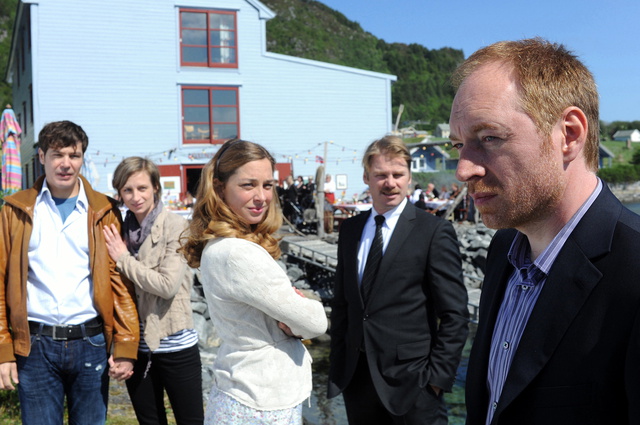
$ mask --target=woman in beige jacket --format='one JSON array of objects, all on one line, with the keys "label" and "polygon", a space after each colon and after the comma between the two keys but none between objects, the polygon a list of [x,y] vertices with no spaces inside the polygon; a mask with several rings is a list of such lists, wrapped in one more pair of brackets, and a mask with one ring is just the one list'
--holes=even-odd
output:
[{"label": "woman in beige jacket", "polygon": [[104,232],[108,250],[120,273],[134,284],[141,327],[141,341],[133,377],[127,381],[127,387],[139,424],[167,424],[164,402],[164,391],[166,391],[178,425],[203,423],[201,364],[197,345],[198,336],[193,326],[190,298],[193,276],[184,259],[177,251],[180,245],[179,239],[187,224],[185,219],[164,209],[161,199],[160,175],[157,166],[149,160],[138,157],[131,157],[122,161],[115,170],[113,184],[121,200],[128,209],[123,226],[124,240],[114,227],[105,227]]}]

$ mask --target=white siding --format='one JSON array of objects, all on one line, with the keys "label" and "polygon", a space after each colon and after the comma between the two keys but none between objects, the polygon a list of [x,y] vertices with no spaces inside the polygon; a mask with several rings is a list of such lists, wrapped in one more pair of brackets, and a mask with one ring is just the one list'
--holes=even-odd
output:
[{"label": "white siding", "polygon": [[[391,84],[396,77],[264,52],[264,19],[270,16],[269,10],[255,0],[112,0],[105,2],[78,0],[40,0],[32,5],[33,60],[36,132],[49,121],[68,119],[82,126],[90,137],[89,151],[102,174],[97,190],[108,191],[108,176],[123,157],[134,155],[149,156],[161,164],[182,162],[186,165],[205,162],[207,159],[189,159],[181,153],[197,150],[214,152],[218,147],[182,145],[180,89],[183,85],[226,85],[239,87],[241,137],[264,145],[275,155],[278,162],[288,162],[292,156],[295,175],[316,175],[315,156],[324,156],[324,141],[333,141],[328,151],[327,173],[348,175],[348,197],[364,189],[360,161],[366,144],[388,132],[391,126]],[[238,52],[239,69],[220,69],[181,67],[179,55],[179,11],[180,7],[237,10]],[[165,154],[171,149],[178,149],[171,161]],[[16,91],[23,93],[24,85]]]}]

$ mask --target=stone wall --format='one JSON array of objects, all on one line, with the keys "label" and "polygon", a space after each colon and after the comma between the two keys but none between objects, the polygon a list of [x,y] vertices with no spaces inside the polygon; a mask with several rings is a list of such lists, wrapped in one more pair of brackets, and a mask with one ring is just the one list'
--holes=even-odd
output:
[{"label": "stone wall", "polygon": [[483,223],[458,222],[453,224],[460,244],[460,249],[462,260],[462,265],[465,284],[468,288],[478,288],[480,287],[485,274],[487,251],[492,238],[496,230],[487,228]]}]

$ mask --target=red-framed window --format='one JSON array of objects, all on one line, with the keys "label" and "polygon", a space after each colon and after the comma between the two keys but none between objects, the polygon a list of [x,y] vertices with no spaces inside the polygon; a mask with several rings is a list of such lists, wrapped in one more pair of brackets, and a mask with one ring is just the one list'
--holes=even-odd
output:
[{"label": "red-framed window", "polygon": [[182,90],[183,143],[223,143],[227,140],[240,136],[238,87],[214,87],[184,86]]},{"label": "red-framed window", "polygon": [[180,9],[180,33],[181,65],[188,66],[238,68],[237,39],[236,11],[208,11],[196,9]]}]

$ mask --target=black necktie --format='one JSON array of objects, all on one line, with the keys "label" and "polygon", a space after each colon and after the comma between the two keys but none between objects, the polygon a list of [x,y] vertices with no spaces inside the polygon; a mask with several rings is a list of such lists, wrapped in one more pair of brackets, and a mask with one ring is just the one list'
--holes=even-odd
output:
[{"label": "black necktie", "polygon": [[385,220],[385,217],[381,215],[377,215],[375,218],[376,225],[375,234],[367,259],[361,283],[361,292],[364,303],[366,305],[381,261],[383,252],[383,245],[382,226]]}]

